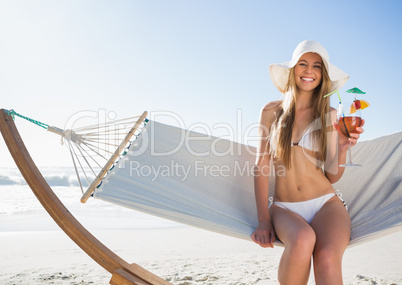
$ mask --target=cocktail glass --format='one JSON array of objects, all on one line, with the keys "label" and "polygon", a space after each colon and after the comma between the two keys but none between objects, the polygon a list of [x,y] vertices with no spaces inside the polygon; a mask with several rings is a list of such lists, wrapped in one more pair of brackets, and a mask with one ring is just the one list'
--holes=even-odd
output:
[{"label": "cocktail glass", "polygon": [[[348,138],[351,138],[350,134],[354,133],[358,133],[356,129],[356,128],[361,126],[362,121],[361,117],[361,113],[360,109],[356,110],[356,112],[351,115],[345,116],[345,113],[344,113],[342,104],[340,102],[338,109],[338,120],[337,120],[339,128],[341,134]],[[351,142],[349,142],[348,157],[349,161],[345,164],[339,165],[343,167],[360,166],[362,165],[355,163],[352,162],[351,146]]]}]

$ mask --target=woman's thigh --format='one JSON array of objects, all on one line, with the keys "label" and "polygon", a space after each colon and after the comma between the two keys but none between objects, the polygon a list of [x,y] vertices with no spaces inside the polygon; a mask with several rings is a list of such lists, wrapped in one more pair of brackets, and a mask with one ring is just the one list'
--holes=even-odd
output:
[{"label": "woman's thigh", "polygon": [[304,244],[308,244],[314,246],[315,242],[315,235],[314,231],[310,225],[299,215],[287,209],[282,208],[273,204],[270,209],[270,214],[277,238],[285,244],[285,246],[290,245],[294,245],[299,242],[303,242]]},{"label": "woman's thigh", "polygon": [[349,214],[343,204],[337,196],[335,196],[326,203],[316,215],[311,223],[311,225],[315,232],[317,241],[316,242],[316,249],[325,248],[332,249],[342,254],[348,245],[349,243],[351,231],[351,222]]}]

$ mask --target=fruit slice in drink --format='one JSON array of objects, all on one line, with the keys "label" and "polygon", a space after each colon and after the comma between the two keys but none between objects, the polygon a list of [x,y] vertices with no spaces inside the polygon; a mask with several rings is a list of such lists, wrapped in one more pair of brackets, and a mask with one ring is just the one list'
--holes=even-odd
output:
[{"label": "fruit slice in drink", "polygon": [[370,105],[367,101],[363,100],[354,100],[354,101],[350,106],[349,110],[349,114],[353,114],[354,113],[358,110],[360,109],[364,109],[370,106]]}]

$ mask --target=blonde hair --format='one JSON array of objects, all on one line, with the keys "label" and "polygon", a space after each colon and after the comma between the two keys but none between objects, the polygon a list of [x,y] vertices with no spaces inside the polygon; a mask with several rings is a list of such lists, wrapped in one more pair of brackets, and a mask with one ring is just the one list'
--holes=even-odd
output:
[{"label": "blonde hair", "polygon": [[[294,71],[295,67],[290,69],[289,78],[284,93],[284,98],[276,113],[276,118],[271,127],[270,135],[268,142],[270,145],[271,154],[280,160],[287,168],[291,168],[291,156],[292,134],[293,126],[295,119],[295,112],[297,93]],[[324,64],[322,66],[322,80],[319,86],[314,90],[312,106],[313,110],[312,115],[311,122],[316,124],[314,128],[313,143],[317,145],[318,148],[317,159],[324,162],[326,157],[326,147],[327,143],[326,128],[327,124],[326,119],[326,114],[328,114],[330,109],[330,101],[329,97],[324,98],[324,95],[330,93],[331,87],[332,84]]]}]

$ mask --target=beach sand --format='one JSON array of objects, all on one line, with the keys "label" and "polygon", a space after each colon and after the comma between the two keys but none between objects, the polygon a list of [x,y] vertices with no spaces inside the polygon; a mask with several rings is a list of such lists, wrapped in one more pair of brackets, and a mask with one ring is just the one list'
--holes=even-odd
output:
[{"label": "beach sand", "polygon": [[[97,219],[87,218],[83,224],[103,243],[128,262],[138,264],[176,285],[204,284],[233,285],[248,284],[265,285],[276,284],[277,267],[283,248],[263,249],[251,242],[230,237],[186,226],[172,226],[165,228],[132,229],[126,227],[127,220],[118,219],[108,228],[112,220],[101,221]],[[36,212],[31,215],[25,214],[5,216],[0,218],[0,285],[21,284],[109,284],[111,275],[91,259],[60,230],[45,212]],[[402,231],[349,249],[345,253],[343,264],[345,284],[402,284]],[[315,284],[312,275],[308,284]]]}]

